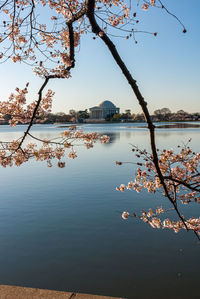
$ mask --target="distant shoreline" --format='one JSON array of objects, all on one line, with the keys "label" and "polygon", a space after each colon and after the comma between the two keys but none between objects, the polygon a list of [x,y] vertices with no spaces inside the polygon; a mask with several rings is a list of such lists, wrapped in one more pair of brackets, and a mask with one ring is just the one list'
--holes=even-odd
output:
[{"label": "distant shoreline", "polygon": [[[95,121],[88,121],[86,122],[75,122],[77,123],[69,122],[44,122],[39,123],[41,122],[34,123],[34,125],[47,125],[49,124],[62,126],[65,125],[69,126],[74,125],[94,124],[117,124],[140,123],[145,123],[145,121],[106,121],[99,121],[101,122]],[[165,121],[164,120],[160,121],[153,121],[153,123],[169,123],[169,126],[174,123],[175,124],[177,123],[181,125],[181,123],[188,123],[193,122],[200,123],[200,120],[169,120]],[[9,122],[7,121],[0,121],[0,126],[9,125]],[[20,123],[16,125],[28,125],[29,123]],[[168,126],[167,124],[166,125],[160,126]],[[196,126],[196,124],[193,125]],[[160,127],[159,125],[158,127]]]},{"label": "distant shoreline", "polygon": [[[60,122],[52,123],[54,122],[44,123],[35,123],[32,125],[55,125],[57,129],[58,128],[63,128],[63,129],[71,127],[73,125],[78,126],[87,125],[96,125],[101,124],[108,125],[119,124],[124,125],[122,124],[127,124],[131,125],[127,128],[139,128],[143,129],[147,128],[145,121],[129,121],[123,122],[111,121],[91,122],[93,121],[89,122],[78,122],[74,123],[68,122]],[[175,121],[169,120],[171,121],[157,121],[153,122],[155,126],[155,129],[179,129],[196,128],[200,128],[200,121],[198,120],[185,120]],[[20,123],[15,126],[27,126],[28,124],[29,123],[23,124]],[[10,124],[7,122],[5,123],[0,123],[0,126],[5,126]],[[142,124],[138,126],[134,126],[134,124]]]}]

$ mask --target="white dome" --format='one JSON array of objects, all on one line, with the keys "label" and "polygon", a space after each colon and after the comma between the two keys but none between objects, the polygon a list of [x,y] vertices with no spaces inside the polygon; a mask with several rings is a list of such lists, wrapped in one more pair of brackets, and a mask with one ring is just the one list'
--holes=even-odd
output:
[{"label": "white dome", "polygon": [[98,105],[100,106],[98,107],[109,109],[114,109],[117,107],[110,101],[106,101],[108,100],[104,101]]}]

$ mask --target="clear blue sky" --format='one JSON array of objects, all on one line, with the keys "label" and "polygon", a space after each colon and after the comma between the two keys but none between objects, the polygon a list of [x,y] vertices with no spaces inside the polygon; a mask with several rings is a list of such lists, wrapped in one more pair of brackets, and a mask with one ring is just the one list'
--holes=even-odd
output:
[{"label": "clear blue sky", "polygon": [[[187,29],[187,34],[182,34],[182,28],[175,19],[168,15],[163,10],[151,9],[148,11],[139,11],[138,16],[140,21],[138,29],[158,32],[158,36],[146,35],[141,33],[137,35],[138,44],[135,44],[132,39],[127,41],[123,39],[114,39],[121,54],[132,74],[137,81],[140,89],[148,103],[150,113],[159,108],[166,107],[170,108],[174,112],[180,109],[190,112],[200,112],[200,0],[169,0],[164,2],[170,10],[178,16],[184,24]],[[52,80],[48,86],[56,92],[53,107],[54,112],[63,112],[68,113],[69,109],[73,109],[77,110],[89,108],[98,104],[104,100],[110,100],[123,110],[127,109],[131,109],[132,113],[137,113],[141,111],[136,99],[121,72],[115,64],[110,54],[100,39],[93,40],[91,36],[82,36],[80,51],[76,53],[76,67],[72,72],[72,78],[68,80]],[[31,68],[23,64],[14,64],[10,62],[5,64],[0,64],[0,76],[1,82],[0,99],[5,100],[16,87],[23,88],[26,82],[30,81],[30,90],[29,99],[34,99],[42,81],[33,75]]]}]

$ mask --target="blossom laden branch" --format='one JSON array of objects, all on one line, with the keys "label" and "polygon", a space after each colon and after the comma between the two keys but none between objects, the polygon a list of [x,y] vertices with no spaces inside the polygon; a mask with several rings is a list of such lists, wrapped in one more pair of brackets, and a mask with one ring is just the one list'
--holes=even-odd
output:
[{"label": "blossom laden branch", "polygon": [[[159,215],[165,212],[167,212],[171,209],[164,210],[162,207],[158,207],[155,212],[151,209],[150,208],[148,212],[144,211],[142,213],[140,216],[134,213],[131,215],[129,212],[125,211],[122,214],[122,218],[125,220],[132,216],[141,220],[145,223],[149,224],[152,228],[159,229],[168,229],[172,230],[176,233],[183,229],[186,229],[185,226],[182,221],[173,221],[168,218],[161,220],[159,217]],[[192,217],[191,219],[185,220],[188,230],[195,232],[196,236],[200,241],[200,217],[196,218]]]},{"label": "blossom laden branch", "polygon": [[157,153],[155,138],[155,127],[152,122],[149,111],[147,107],[147,103],[144,99],[137,85],[136,80],[132,76],[129,71],[119,54],[115,46],[106,33],[102,31],[95,18],[94,10],[95,10],[95,0],[86,0],[87,8],[87,16],[89,20],[93,31],[96,35],[100,37],[107,47],[111,54],[113,58],[121,70],[128,83],[129,83],[141,107],[144,114],[147,125],[149,130],[151,147],[153,160],[157,174],[163,187],[166,196],[175,208],[176,212],[186,228],[187,230],[187,226],[182,216],[176,206],[168,191],[163,175],[160,169],[159,164]]},{"label": "blossom laden branch", "polygon": [[[178,153],[171,149],[167,150],[158,151],[159,166],[163,176],[169,194],[174,200],[174,204],[177,210],[179,202],[185,205],[192,203],[200,203],[200,153],[194,153],[189,146],[184,146]],[[153,162],[152,155],[148,154],[145,150],[139,150],[137,147],[137,154],[138,158],[143,159],[144,163],[135,163],[141,166],[137,169],[134,181],[130,181],[127,185],[123,184],[116,188],[117,191],[124,192],[126,189],[135,191],[139,193],[145,188],[150,193],[154,193],[158,191],[164,193],[164,189],[159,177],[158,177],[155,166]],[[170,221],[168,218],[166,221],[162,222],[156,218],[149,220],[149,213],[143,213],[142,220],[149,223],[153,227],[157,224],[157,228],[170,228],[177,232],[184,226],[182,221]],[[195,218],[193,217],[188,220],[184,220],[188,229],[193,230],[196,234],[200,234],[200,218]],[[123,165],[124,162],[117,162],[116,165]]]},{"label": "blossom laden branch", "polygon": [[46,161],[48,167],[53,167],[52,161],[57,158],[58,162],[57,165],[61,168],[65,167],[66,163],[64,159],[65,159],[66,153],[68,158],[75,159],[77,155],[75,148],[80,145],[85,147],[88,149],[92,148],[97,141],[101,142],[103,144],[109,142],[109,137],[105,135],[101,135],[96,133],[86,133],[79,129],[75,126],[70,126],[67,130],[63,132],[55,139],[50,140],[38,138],[28,132],[27,136],[31,137],[31,139],[37,140],[41,145],[31,142],[26,145],[22,147],[22,139],[16,140],[9,142],[0,141],[0,165],[4,167],[10,166],[19,166],[31,159],[35,159],[37,161]]}]

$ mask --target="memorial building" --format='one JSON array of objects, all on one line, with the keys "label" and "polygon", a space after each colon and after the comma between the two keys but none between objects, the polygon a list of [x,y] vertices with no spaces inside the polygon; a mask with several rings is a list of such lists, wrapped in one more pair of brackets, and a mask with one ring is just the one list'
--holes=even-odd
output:
[{"label": "memorial building", "polygon": [[118,108],[110,101],[106,101],[108,100],[104,101],[97,106],[93,107],[89,109],[90,113],[90,118],[93,119],[104,119],[108,116],[116,114],[119,114],[120,110],[120,108]]}]

